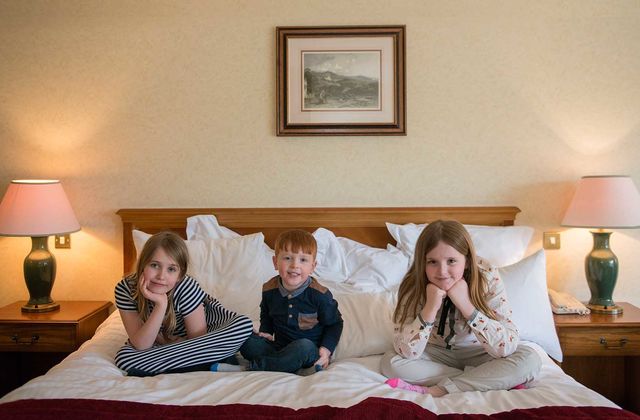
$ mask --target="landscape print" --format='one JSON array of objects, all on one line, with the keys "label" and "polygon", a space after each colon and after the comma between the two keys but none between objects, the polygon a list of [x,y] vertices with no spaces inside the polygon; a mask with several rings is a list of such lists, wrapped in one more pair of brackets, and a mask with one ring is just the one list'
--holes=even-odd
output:
[{"label": "landscape print", "polygon": [[326,52],[314,51],[312,52],[302,52],[302,62],[304,71],[303,84],[303,110],[368,110],[380,110],[380,85],[381,51],[334,51]]}]

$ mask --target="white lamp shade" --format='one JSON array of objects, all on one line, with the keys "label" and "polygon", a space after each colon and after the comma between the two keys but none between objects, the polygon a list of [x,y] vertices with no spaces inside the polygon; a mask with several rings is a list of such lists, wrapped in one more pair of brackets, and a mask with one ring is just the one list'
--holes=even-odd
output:
[{"label": "white lamp shade", "polygon": [[56,180],[16,180],[11,182],[0,204],[0,236],[28,236],[32,237],[71,233],[80,230],[80,226],[60,182]]},{"label": "white lamp shade", "polygon": [[574,196],[566,212],[561,224],[570,227],[599,228],[608,229],[635,228],[640,227],[640,195],[632,179],[627,176],[586,176],[581,179]]}]

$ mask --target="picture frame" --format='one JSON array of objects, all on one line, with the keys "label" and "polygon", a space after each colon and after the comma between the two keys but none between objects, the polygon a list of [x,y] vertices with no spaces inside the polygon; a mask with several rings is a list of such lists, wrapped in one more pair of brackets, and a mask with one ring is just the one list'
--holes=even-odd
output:
[{"label": "picture frame", "polygon": [[281,27],[276,27],[277,49],[277,136],[359,136],[406,135],[406,104],[405,25],[388,26]]}]

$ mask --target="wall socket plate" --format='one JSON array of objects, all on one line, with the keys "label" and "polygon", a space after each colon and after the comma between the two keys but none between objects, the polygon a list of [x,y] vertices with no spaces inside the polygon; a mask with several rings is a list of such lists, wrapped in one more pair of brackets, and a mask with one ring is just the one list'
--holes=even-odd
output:
[{"label": "wall socket plate", "polygon": [[66,249],[71,248],[70,235],[71,234],[67,234],[63,235],[55,235],[55,248],[64,248]]},{"label": "wall socket plate", "polygon": [[561,243],[560,232],[543,232],[543,248],[549,250],[560,249]]}]

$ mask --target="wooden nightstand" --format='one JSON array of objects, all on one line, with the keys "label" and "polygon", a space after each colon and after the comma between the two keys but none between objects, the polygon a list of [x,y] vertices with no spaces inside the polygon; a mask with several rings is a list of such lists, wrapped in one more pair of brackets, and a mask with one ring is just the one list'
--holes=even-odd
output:
[{"label": "wooden nightstand", "polygon": [[585,316],[575,315],[553,315],[563,353],[564,362],[560,365],[564,371],[578,381],[608,398],[624,408],[640,414],[640,309],[628,303],[618,303],[623,309],[623,314],[617,315],[590,314]]},{"label": "wooden nightstand", "polygon": [[104,301],[60,301],[60,310],[43,313],[25,313],[20,310],[25,301],[20,301],[0,308],[0,372],[0,395],[3,395],[37,376],[44,374],[50,368],[76,349],[93,335],[98,325],[106,319],[111,311],[112,303]]}]

